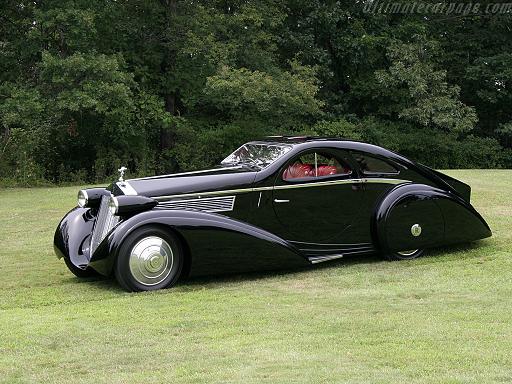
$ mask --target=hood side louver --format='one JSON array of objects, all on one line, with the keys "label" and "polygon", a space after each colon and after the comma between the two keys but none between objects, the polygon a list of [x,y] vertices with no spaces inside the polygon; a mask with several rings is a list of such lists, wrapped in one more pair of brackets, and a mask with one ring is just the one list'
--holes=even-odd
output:
[{"label": "hood side louver", "polygon": [[233,210],[236,196],[226,196],[224,197],[203,198],[187,199],[178,199],[160,202],[156,207],[158,209],[187,210],[197,210],[207,212],[227,212]]}]

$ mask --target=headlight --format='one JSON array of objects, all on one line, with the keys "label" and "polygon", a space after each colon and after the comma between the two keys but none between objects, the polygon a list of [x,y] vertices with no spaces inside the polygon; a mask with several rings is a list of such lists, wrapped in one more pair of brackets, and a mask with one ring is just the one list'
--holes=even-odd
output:
[{"label": "headlight", "polygon": [[157,201],[151,198],[143,196],[133,195],[119,195],[117,196],[111,196],[108,202],[108,206],[109,210],[113,215],[122,216],[130,216],[145,211],[153,209],[158,203]]},{"label": "headlight", "polygon": [[112,215],[116,215],[118,213],[119,209],[119,204],[117,198],[113,196],[111,196],[108,203],[108,207]]},{"label": "headlight", "polygon": [[89,200],[87,192],[84,190],[79,190],[78,195],[78,206],[82,208],[86,207],[87,204]]},{"label": "headlight", "polygon": [[104,188],[91,188],[87,189],[83,189],[78,191],[78,206],[82,208],[96,208],[100,206],[101,200],[103,196],[110,196],[111,192]]}]

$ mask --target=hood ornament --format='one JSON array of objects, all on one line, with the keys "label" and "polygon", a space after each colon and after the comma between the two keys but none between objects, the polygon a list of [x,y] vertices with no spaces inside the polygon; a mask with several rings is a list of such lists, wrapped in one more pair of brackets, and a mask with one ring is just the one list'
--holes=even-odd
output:
[{"label": "hood ornament", "polygon": [[118,169],[118,171],[120,174],[120,176],[118,180],[120,182],[124,182],[124,177],[125,171],[126,171],[129,169],[123,166],[120,166],[122,167]]}]

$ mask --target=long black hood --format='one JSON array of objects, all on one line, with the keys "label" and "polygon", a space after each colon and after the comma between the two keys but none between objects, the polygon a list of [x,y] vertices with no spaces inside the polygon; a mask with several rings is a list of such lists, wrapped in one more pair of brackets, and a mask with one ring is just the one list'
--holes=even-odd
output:
[{"label": "long black hood", "polygon": [[136,194],[151,197],[170,196],[211,191],[216,191],[251,187],[257,172],[245,167],[222,167],[209,170],[174,174],[136,179],[127,180],[126,186],[133,189]]}]

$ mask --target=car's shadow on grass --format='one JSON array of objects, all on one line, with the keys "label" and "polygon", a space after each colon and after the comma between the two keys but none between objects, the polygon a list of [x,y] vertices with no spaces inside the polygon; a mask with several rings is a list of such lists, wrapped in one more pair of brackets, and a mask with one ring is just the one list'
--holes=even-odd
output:
[{"label": "car's shadow on grass", "polygon": [[[177,286],[182,289],[195,289],[200,286],[203,289],[208,286],[213,287],[218,285],[242,282],[246,282],[270,279],[278,277],[306,274],[310,272],[343,268],[359,265],[370,265],[385,262],[389,262],[380,254],[370,254],[366,255],[348,255],[341,259],[330,261],[312,266],[287,270],[250,272],[236,274],[232,274],[198,277],[194,277],[182,280]],[[482,244],[477,242],[460,245],[439,247],[434,249],[430,249],[420,258],[409,261],[397,261],[391,263],[396,263],[397,269],[401,263],[415,262],[419,262],[423,265],[451,262],[461,257],[460,252],[465,253],[465,258],[469,257],[473,258],[480,257],[476,254],[466,255],[467,252],[477,249],[482,248]]]},{"label": "car's shadow on grass", "polygon": [[[201,289],[213,289],[223,285],[244,282],[261,281],[288,276],[309,274],[318,271],[326,271],[338,268],[347,268],[358,265],[371,265],[379,263],[388,262],[379,254],[371,254],[367,255],[349,255],[341,259],[326,262],[308,267],[298,268],[286,270],[278,270],[216,275],[186,278],[179,281],[175,288],[180,291],[187,291]],[[421,258],[409,261],[395,261],[397,268],[403,263],[418,263],[422,265],[434,264],[450,262],[461,258],[461,253],[464,254],[464,258],[478,258],[479,254],[471,251],[484,248],[482,242],[475,242],[467,244],[441,247],[428,250]],[[100,290],[107,290],[122,294],[127,294],[117,283],[114,277],[106,277],[98,275],[93,277],[78,279],[71,276],[63,281],[68,281],[73,284],[86,284]]]},{"label": "car's shadow on grass", "polygon": [[71,274],[67,277],[62,279],[61,282],[65,284],[71,284],[75,285],[79,284],[95,288],[99,290],[104,290],[117,291],[121,293],[125,292],[118,284],[113,276],[107,276],[99,275],[88,277],[83,278],[79,278]]}]

